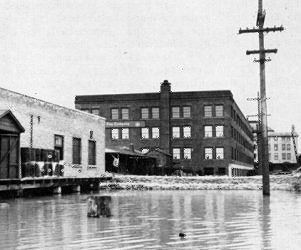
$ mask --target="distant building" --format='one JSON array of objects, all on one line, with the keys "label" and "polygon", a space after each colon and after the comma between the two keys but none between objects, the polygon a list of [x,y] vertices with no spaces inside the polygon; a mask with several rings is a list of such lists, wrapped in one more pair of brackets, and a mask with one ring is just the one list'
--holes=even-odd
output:
[{"label": "distant building", "polygon": [[253,169],[253,146],[252,129],[234,100],[231,91],[206,91],[184,92],[172,92],[170,82],[165,80],[161,85],[160,93],[148,93],[105,95],[75,96],[75,107],[80,110],[106,117],[106,147],[117,146],[128,146],[132,143],[136,149],[140,149],[144,153],[157,148],[173,156],[173,164],[175,168],[201,175],[246,175],[248,171]]},{"label": "distant building", "polygon": [[[285,132],[281,133],[272,131],[274,132],[268,132],[269,161],[274,164],[289,163],[296,163],[296,157],[291,132]],[[297,151],[298,153],[298,135],[299,134],[295,133],[295,140]]]},{"label": "distant building", "polygon": [[[0,89],[0,110],[8,110],[5,112],[0,112],[1,120],[7,123],[6,130],[0,127],[1,151],[1,157],[6,157],[8,166],[10,169],[9,157],[13,143],[10,143],[8,147],[4,147],[3,143],[7,141],[7,137],[13,134],[13,129],[21,132],[19,144],[21,151],[26,148],[24,156],[28,162],[35,163],[42,167],[44,161],[50,166],[55,162],[61,162],[64,166],[64,176],[96,176],[105,172],[105,119],[101,117],[85,113],[78,110],[70,109],[1,88]],[[12,165],[14,179],[21,176],[21,168],[18,175]],[[20,169],[20,159],[14,157],[14,163],[19,164]],[[3,162],[7,162],[3,159],[0,168],[7,169]],[[50,168],[48,172],[43,173],[46,175],[50,173]],[[44,170],[41,168],[39,174]],[[55,171],[52,168],[51,172]]]},{"label": "distant building", "polygon": [[[276,132],[272,129],[268,127],[268,154],[270,165],[270,171],[279,170],[290,170],[296,168],[296,166],[292,166],[297,163],[295,150],[291,132]],[[254,139],[254,164],[257,166],[260,160],[260,156],[259,152],[261,151],[260,144],[257,139],[258,127],[258,121],[248,121],[253,129]],[[298,133],[294,132],[295,143],[297,152],[298,152]],[[261,173],[260,169],[257,173]]]}]

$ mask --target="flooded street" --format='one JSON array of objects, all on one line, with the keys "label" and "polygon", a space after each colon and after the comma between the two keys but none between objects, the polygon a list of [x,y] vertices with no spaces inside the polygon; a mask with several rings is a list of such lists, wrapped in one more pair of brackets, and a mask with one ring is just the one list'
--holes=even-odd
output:
[{"label": "flooded street", "polygon": [[[99,193],[112,196],[111,217],[107,218],[87,218],[87,195],[70,195],[39,197],[0,201],[0,249],[161,249],[300,249],[301,243],[301,194],[273,191],[270,198],[263,198],[261,191],[169,191],[123,192]],[[186,234],[185,238],[178,237],[181,232]]]}]

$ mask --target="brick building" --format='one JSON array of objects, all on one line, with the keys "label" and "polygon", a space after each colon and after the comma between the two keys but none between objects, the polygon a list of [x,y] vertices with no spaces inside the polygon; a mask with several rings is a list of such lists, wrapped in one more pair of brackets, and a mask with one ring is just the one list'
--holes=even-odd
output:
[{"label": "brick building", "polygon": [[105,95],[75,96],[75,108],[84,111],[106,117],[106,147],[115,146],[127,146],[132,144],[146,154],[150,149],[157,148],[172,155],[176,165],[185,171],[201,175],[244,175],[253,168],[253,152],[252,131],[250,126],[234,100],[231,91],[208,91],[186,92],[172,92],[169,81],[165,80],[161,85],[160,93],[149,93]]},{"label": "brick building", "polygon": [[[65,167],[64,172],[64,176],[97,176],[105,172],[105,119],[101,117],[85,113],[78,110],[67,108],[24,95],[15,92],[0,88],[0,110],[9,110],[23,127],[25,132],[20,135],[20,148],[24,148],[39,149],[59,152],[59,159]],[[0,129],[0,138],[6,138],[11,132],[2,133]],[[40,165],[41,159],[36,159]],[[54,156],[49,161],[54,161]],[[0,144],[0,150],[4,148]],[[19,175],[21,178],[21,169]]]}]

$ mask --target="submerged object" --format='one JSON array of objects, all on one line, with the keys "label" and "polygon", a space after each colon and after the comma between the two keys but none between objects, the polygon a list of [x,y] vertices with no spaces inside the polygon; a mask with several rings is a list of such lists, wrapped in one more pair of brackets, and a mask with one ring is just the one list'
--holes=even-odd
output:
[{"label": "submerged object", "polygon": [[87,216],[90,217],[95,217],[97,218],[101,216],[106,217],[110,217],[112,216],[111,211],[111,196],[90,196],[87,201],[88,209]]},{"label": "submerged object", "polygon": [[181,232],[179,233],[179,237],[184,238],[186,237],[186,234]]}]

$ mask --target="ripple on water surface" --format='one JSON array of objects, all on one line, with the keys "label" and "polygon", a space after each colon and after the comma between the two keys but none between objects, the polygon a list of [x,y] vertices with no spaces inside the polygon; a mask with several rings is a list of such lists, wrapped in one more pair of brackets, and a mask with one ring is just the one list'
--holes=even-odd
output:
[{"label": "ripple on water surface", "polygon": [[[112,197],[111,212],[113,216],[108,218],[87,218],[87,212],[86,195],[70,195],[25,199],[7,200],[0,205],[0,249],[116,249],[120,250],[131,249],[300,249],[301,241],[301,195],[287,192],[272,192],[271,198],[263,198],[261,192],[252,191],[151,191],[149,192],[123,192],[109,193]],[[179,237],[180,232],[185,233],[186,237]]]}]

